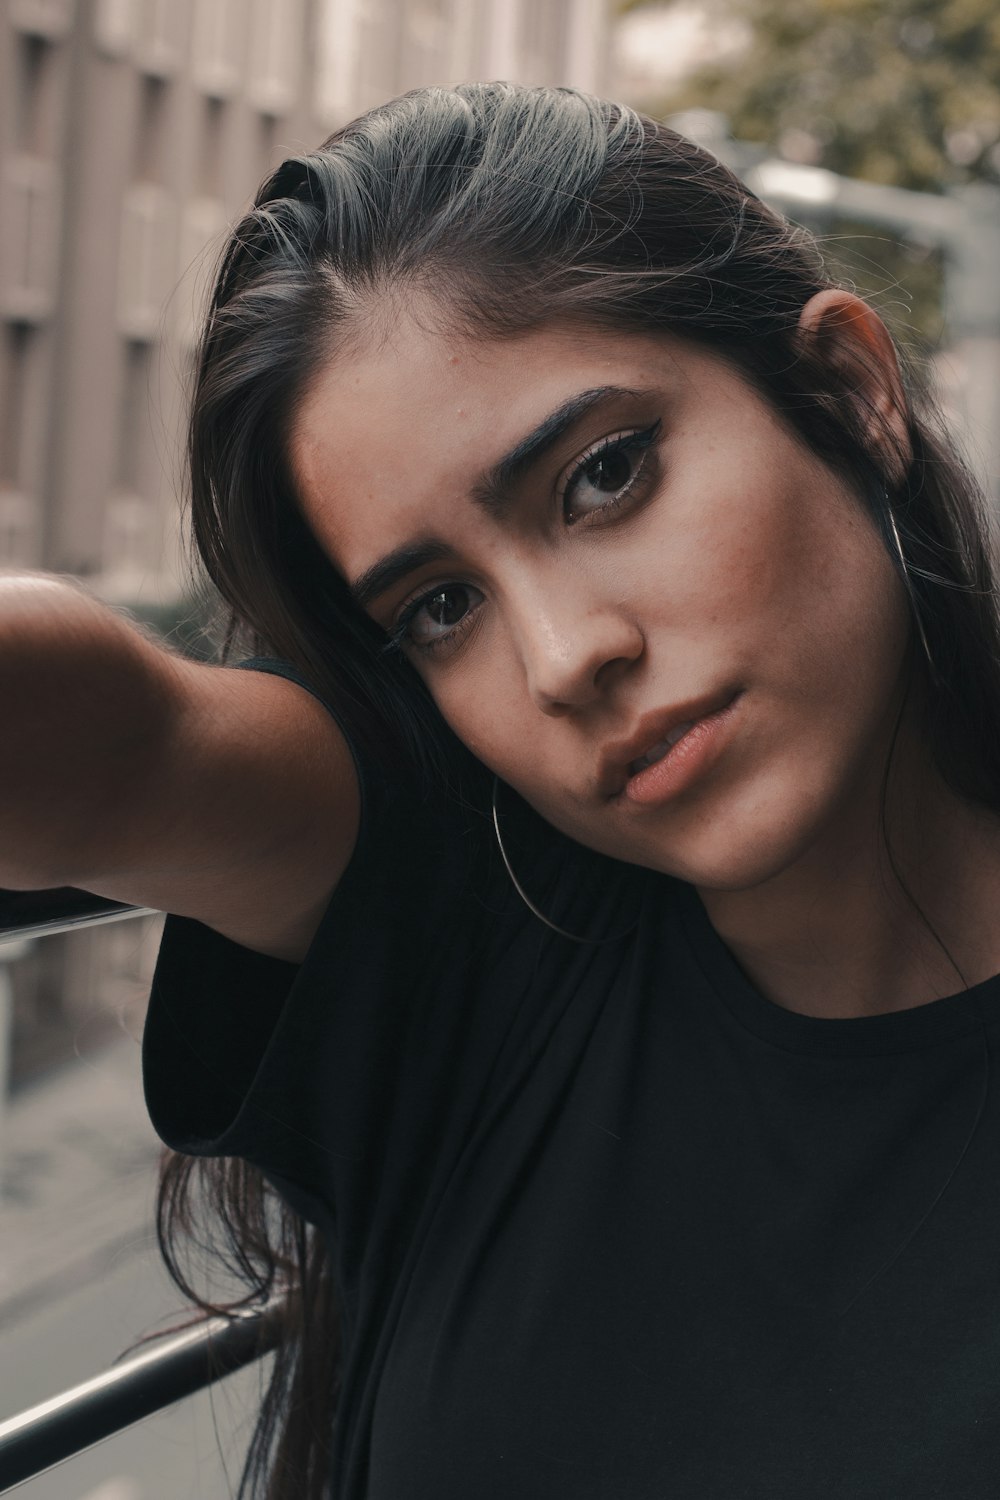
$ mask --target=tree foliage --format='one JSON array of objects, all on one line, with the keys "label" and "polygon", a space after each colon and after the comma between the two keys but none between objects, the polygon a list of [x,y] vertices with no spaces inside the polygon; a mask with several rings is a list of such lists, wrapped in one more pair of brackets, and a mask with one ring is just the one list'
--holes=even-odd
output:
[{"label": "tree foliage", "polygon": [[[1000,184],[1000,0],[702,0],[703,9],[721,31],[744,30],[747,45],[704,60],[666,96],[643,102],[660,117],[696,106],[724,113],[734,139],[758,143],[780,156],[848,176],[935,193],[974,179]],[[942,332],[941,259],[938,249],[918,241],[902,242],[863,225],[815,224],[835,269],[884,310],[897,332],[925,350],[937,345]],[[650,0],[622,0],[622,11],[642,8]]]},{"label": "tree foliage", "polygon": [[[699,105],[726,113],[735,137],[765,142],[790,159],[824,166],[846,175],[923,190],[940,191],[952,184],[975,178],[1000,182],[1000,5],[994,0],[759,0],[703,0],[720,25],[741,23],[749,34],[746,49],[718,64],[708,59],[667,98],[649,102],[661,113]],[[636,0],[626,0],[624,9],[637,9]]]}]

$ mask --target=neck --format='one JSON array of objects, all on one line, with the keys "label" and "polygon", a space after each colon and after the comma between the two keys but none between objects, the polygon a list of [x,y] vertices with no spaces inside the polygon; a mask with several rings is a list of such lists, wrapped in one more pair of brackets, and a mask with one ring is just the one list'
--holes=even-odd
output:
[{"label": "neck", "polygon": [[951,995],[1000,972],[1000,817],[953,794],[912,738],[900,736],[882,816],[880,784],[845,817],[839,815],[803,855],[770,879],[746,891],[699,890],[712,924],[759,992],[786,1009],[820,1017],[856,1017],[910,1008]]}]

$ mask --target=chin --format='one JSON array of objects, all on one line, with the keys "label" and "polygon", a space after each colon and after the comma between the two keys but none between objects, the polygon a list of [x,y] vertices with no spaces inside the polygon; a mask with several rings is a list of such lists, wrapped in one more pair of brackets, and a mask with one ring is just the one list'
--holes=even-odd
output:
[{"label": "chin", "polygon": [[732,893],[754,890],[783,875],[825,844],[831,863],[835,865],[835,845],[842,845],[849,832],[848,821],[842,814],[842,800],[828,787],[793,785],[783,782],[762,791],[759,786],[737,797],[712,799],[682,817],[673,818],[652,847],[644,841],[642,848],[612,850],[619,859],[641,864],[705,890]]},{"label": "chin", "polygon": [[702,890],[733,894],[750,891],[764,886],[785,872],[796,863],[795,853],[782,849],[762,849],[758,846],[740,851],[730,844],[727,849],[718,851],[694,851],[685,859],[676,861],[673,868],[663,871]]}]

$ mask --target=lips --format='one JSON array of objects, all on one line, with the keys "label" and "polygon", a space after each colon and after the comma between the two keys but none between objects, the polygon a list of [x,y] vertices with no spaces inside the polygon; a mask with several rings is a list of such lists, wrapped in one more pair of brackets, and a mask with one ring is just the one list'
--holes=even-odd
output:
[{"label": "lips", "polygon": [[628,768],[629,775],[633,775],[642,769],[660,759],[693,725],[693,721],[689,721],[678,726],[644,755],[631,762]]},{"label": "lips", "polygon": [[599,773],[599,786],[601,794],[606,797],[615,796],[623,790],[630,777],[643,767],[657,761],[700,720],[720,711],[729,706],[738,694],[736,690],[728,688],[651,712],[643,716],[630,736],[609,746],[601,759]]}]

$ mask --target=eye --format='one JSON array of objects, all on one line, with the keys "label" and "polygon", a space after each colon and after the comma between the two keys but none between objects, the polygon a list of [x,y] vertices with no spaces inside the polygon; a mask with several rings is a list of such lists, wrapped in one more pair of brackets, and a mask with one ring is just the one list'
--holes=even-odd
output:
[{"label": "eye", "polygon": [[658,420],[651,428],[606,439],[584,454],[571,472],[562,495],[564,520],[571,525],[595,513],[617,508],[631,495],[641,477],[646,477],[648,471],[647,452],[659,433],[661,424]]},{"label": "eye", "polygon": [[455,582],[442,585],[416,598],[404,607],[390,634],[387,650],[397,650],[407,644],[421,651],[432,652],[446,646],[456,645],[466,631],[484,596],[472,585]]}]

